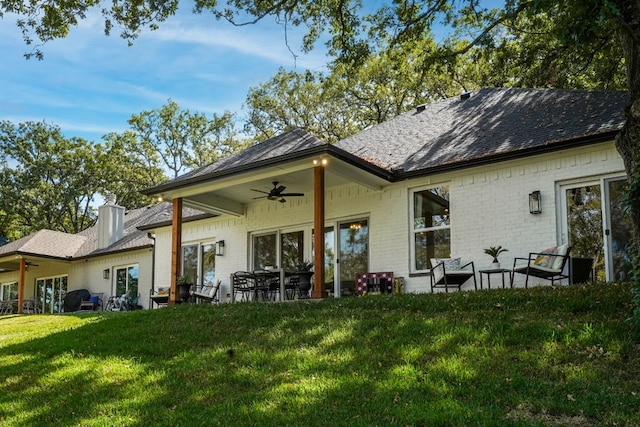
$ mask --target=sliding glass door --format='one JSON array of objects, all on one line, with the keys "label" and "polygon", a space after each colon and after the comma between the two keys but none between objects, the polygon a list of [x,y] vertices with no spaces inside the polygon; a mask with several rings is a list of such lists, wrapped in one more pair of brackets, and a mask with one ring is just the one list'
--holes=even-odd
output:
[{"label": "sliding glass door", "polygon": [[594,179],[560,186],[562,209],[562,239],[568,242],[572,248],[571,255],[575,260],[574,275],[579,277],[577,264],[583,260],[591,260],[595,279],[605,281],[624,281],[630,279],[631,259],[631,231],[630,220],[624,213],[625,207],[624,192],[628,185],[626,179],[620,178]]}]

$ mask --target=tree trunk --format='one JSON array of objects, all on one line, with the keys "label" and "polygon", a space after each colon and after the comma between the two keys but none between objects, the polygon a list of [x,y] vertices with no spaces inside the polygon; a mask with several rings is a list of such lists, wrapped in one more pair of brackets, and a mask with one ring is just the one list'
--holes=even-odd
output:
[{"label": "tree trunk", "polygon": [[618,24],[627,72],[627,85],[629,93],[629,103],[625,110],[626,121],[623,128],[616,138],[616,146],[624,162],[630,185],[630,212],[633,228],[635,254],[640,254],[640,3],[635,0],[618,0],[614,2],[619,9]]}]

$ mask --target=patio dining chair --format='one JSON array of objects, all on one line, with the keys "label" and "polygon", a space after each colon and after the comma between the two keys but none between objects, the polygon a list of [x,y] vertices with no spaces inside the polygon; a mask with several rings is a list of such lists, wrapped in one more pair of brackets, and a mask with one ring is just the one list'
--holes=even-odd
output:
[{"label": "patio dining chair", "polygon": [[449,258],[441,259],[431,258],[431,292],[433,293],[435,288],[444,288],[446,293],[450,287],[459,289],[470,279],[473,279],[474,286],[477,291],[477,284],[475,276],[475,269],[473,261],[463,264],[460,258]]},{"label": "patio dining chair", "polygon": [[547,280],[553,285],[558,281],[570,278],[570,262],[567,274],[564,271],[570,257],[571,247],[566,244],[558,246],[554,246],[539,252],[530,252],[528,258],[515,258],[511,276],[511,287],[513,287],[515,273],[523,274],[526,276],[525,281],[525,288],[527,288],[530,276]]},{"label": "patio dining chair", "polygon": [[256,279],[256,286],[259,291],[260,292],[267,295],[267,299],[271,301],[277,301],[280,291],[280,274],[281,273],[265,269],[259,269],[252,271]]},{"label": "patio dining chair", "polygon": [[261,296],[264,300],[267,295],[267,289],[257,284],[256,277],[252,272],[240,271],[232,274],[232,283],[234,296],[234,300],[238,302],[238,295],[240,295],[240,301],[257,301]]}]

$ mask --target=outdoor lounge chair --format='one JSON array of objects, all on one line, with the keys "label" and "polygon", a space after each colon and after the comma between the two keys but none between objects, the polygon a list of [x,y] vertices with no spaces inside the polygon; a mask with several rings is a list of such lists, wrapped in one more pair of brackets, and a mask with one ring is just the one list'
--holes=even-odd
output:
[{"label": "outdoor lounge chair", "polygon": [[203,285],[199,290],[194,291],[193,295],[195,298],[197,303],[201,301],[205,301],[211,303],[219,303],[219,297],[218,292],[221,284],[221,280],[215,282],[208,282]]},{"label": "outdoor lounge chair", "polygon": [[431,291],[433,294],[435,288],[441,287],[445,288],[446,293],[450,287],[460,290],[463,284],[473,277],[474,287],[477,291],[477,283],[475,277],[475,269],[473,261],[463,264],[460,258],[451,258],[441,259],[431,258]]},{"label": "outdoor lounge chair", "polygon": [[555,281],[560,281],[563,279],[569,279],[570,275],[570,270],[565,275],[564,270],[570,256],[571,248],[567,244],[556,247],[552,247],[543,251],[529,253],[529,258],[515,258],[511,276],[511,287],[513,287],[515,273],[526,274],[525,284],[525,288],[528,288],[529,278],[531,276],[551,281],[551,285],[554,285]]}]

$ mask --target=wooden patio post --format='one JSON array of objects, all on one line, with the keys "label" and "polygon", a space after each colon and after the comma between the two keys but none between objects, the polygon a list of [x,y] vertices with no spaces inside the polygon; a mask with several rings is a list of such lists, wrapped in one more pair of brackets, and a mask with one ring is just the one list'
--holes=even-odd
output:
[{"label": "wooden patio post", "polygon": [[183,202],[182,198],[175,198],[173,202],[172,229],[172,250],[170,288],[170,292],[169,305],[175,305],[179,298],[177,290],[177,283],[181,268],[181,257],[182,223],[182,210]]},{"label": "wooden patio post", "polygon": [[26,259],[23,257],[21,257],[19,266],[18,289],[18,313],[21,314],[23,313],[24,289],[25,276],[26,266]]},{"label": "wooden patio post", "polygon": [[320,164],[314,168],[314,261],[314,286],[312,292],[312,298],[319,299],[323,297],[324,285],[324,245],[325,199],[324,166]]}]

